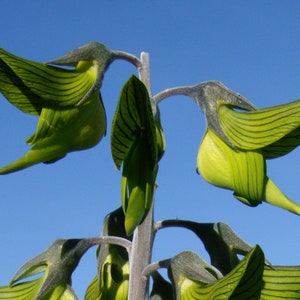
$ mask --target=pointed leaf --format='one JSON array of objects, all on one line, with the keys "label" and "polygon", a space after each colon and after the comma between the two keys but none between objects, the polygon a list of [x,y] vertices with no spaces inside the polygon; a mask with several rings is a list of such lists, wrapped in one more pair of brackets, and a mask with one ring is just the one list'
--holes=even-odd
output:
[{"label": "pointed leaf", "polygon": [[113,122],[111,138],[111,148],[114,161],[119,169],[123,163],[121,190],[122,200],[122,205],[125,215],[125,228],[128,236],[131,235],[136,226],[141,222],[151,205],[153,196],[157,171],[158,155],[157,132],[150,99],[146,88],[142,82],[136,77],[132,76],[125,84],[122,90],[118,105]]},{"label": "pointed leaf", "polygon": [[120,98],[113,121],[111,139],[111,146],[113,158],[116,166],[120,169],[122,163],[127,156],[135,142],[141,135],[145,135],[149,149],[147,150],[151,155],[149,164],[153,166],[153,169],[157,161],[156,135],[152,110],[147,90],[143,83],[135,76],[133,75],[125,84],[122,90]]}]

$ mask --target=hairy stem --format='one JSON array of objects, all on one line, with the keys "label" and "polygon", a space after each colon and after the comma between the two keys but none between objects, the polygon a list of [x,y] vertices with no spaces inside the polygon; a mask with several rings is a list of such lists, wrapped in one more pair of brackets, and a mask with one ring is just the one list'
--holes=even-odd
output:
[{"label": "hairy stem", "polygon": [[142,67],[142,62],[135,56],[129,53],[122,51],[115,50],[113,51],[114,59],[121,59],[129,62],[134,65],[137,69],[139,71]]},{"label": "hairy stem", "polygon": [[112,244],[120,246],[125,248],[130,256],[131,252],[131,242],[128,240],[127,239],[116,236],[102,236],[100,237],[95,237],[87,239],[87,242],[92,246],[100,244]]},{"label": "hairy stem", "polygon": [[179,86],[181,87],[176,87],[167,89],[157,94],[153,97],[156,102],[157,103],[158,103],[164,99],[171,96],[178,95],[184,95],[189,96],[191,88],[192,87],[186,86]]}]

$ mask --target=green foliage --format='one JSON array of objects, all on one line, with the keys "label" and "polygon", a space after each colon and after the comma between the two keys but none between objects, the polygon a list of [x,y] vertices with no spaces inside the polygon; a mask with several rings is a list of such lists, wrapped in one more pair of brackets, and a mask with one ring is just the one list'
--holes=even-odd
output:
[{"label": "green foliage", "polygon": [[140,223],[151,206],[155,187],[155,181],[158,168],[158,162],[164,149],[164,142],[162,132],[159,121],[155,121],[155,117],[151,105],[150,99],[146,87],[136,76],[132,76],[125,84],[122,90],[112,125],[111,144],[112,153],[114,161],[117,167],[120,168],[123,162],[121,193],[122,205],[125,215],[125,227],[127,235],[131,235],[136,226]]},{"label": "green foliage", "polygon": [[[21,58],[0,49],[0,91],[15,107],[28,114],[39,116],[36,132],[26,140],[32,148],[22,157],[13,163],[0,169],[0,174],[14,172],[41,162],[50,163],[62,158],[69,152],[90,148],[97,144],[106,133],[106,116],[100,91],[105,72],[114,59],[121,58],[133,63],[140,73],[141,80],[132,75],[123,86],[112,124],[111,149],[113,159],[118,169],[122,168],[121,187],[121,207],[107,215],[104,221],[101,237],[81,239],[56,240],[49,248],[26,263],[16,272],[8,286],[0,287],[0,299],[72,300],[77,298],[71,286],[71,277],[81,258],[90,247],[97,245],[97,262],[98,272],[86,290],[85,300],[100,300],[127,299],[133,289],[135,295],[145,295],[147,291],[134,291],[133,280],[147,282],[144,286],[146,290],[148,276],[152,278],[151,300],[194,299],[300,299],[300,267],[272,266],[266,264],[263,252],[259,246],[252,247],[244,241],[225,223],[201,223],[179,220],[168,220],[155,223],[152,218],[153,201],[159,162],[165,151],[165,142],[157,103],[163,98],[164,92],[153,98],[144,84],[150,78],[145,78],[145,65],[137,58],[127,53],[111,50],[98,42],[91,42],[45,64],[38,63]],[[300,215],[300,206],[292,201],[267,177],[266,160],[287,154],[299,145],[300,123],[300,101],[259,110],[249,101],[216,81],[208,81],[189,87],[183,87],[165,90],[166,96],[179,92],[193,98],[199,105],[205,115],[207,126],[198,154],[197,169],[207,181],[214,185],[234,191],[235,197],[247,205],[256,206],[263,201],[276,205]],[[172,257],[153,264],[140,258],[150,257],[156,231],[169,226],[185,228],[192,231],[202,242],[210,257],[210,263],[206,262],[196,253],[185,251]],[[132,253],[137,253],[142,264],[141,272],[131,268],[136,258]],[[139,230],[149,215],[151,219],[142,238]],[[162,267],[167,268],[169,279],[164,278],[157,270]],[[139,246],[149,253],[138,252]],[[239,255],[245,256],[241,261]]]}]

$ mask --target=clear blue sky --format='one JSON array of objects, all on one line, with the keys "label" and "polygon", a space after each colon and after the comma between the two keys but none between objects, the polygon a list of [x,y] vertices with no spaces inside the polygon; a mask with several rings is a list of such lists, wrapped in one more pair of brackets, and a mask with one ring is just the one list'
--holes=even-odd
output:
[{"label": "clear blue sky", "polygon": [[[141,51],[150,52],[152,84],[154,94],[166,88],[181,85],[190,85],[207,80],[219,80],[229,87],[245,96],[260,108],[300,99],[300,1],[124,1],[118,0],[84,1],[75,0],[63,1],[20,1],[2,0],[0,4],[0,47],[20,56],[42,62],[55,58],[74,48],[93,40],[104,43],[111,48],[127,51],[139,56]],[[111,156],[109,136],[113,115],[121,86],[135,70],[126,62],[117,61],[110,68],[105,77],[102,92],[108,118],[108,130],[106,138],[95,148],[83,152],[71,153],[64,159],[52,165],[38,165],[23,171],[0,177],[0,184],[0,285],[5,285],[20,265],[49,246],[57,238],[73,238],[94,236],[99,234],[104,216],[120,205],[120,172],[115,169]],[[248,208],[233,198],[232,193],[209,185],[195,171],[197,151],[205,128],[203,115],[196,105],[187,98],[177,96],[161,103],[161,116],[167,142],[167,151],[160,165],[155,214],[156,220],[172,218],[190,219],[201,222],[225,221],[242,237],[251,244],[260,244],[273,264],[300,264],[300,251],[299,234],[300,217],[267,204],[263,204],[256,208]],[[0,94],[0,126],[1,148],[0,165],[6,165],[21,156],[28,150],[24,140],[35,131],[36,118],[22,113],[14,108]],[[268,162],[268,174],[288,196],[300,203],[299,186],[299,148],[288,156]],[[167,258],[187,249],[197,251],[202,257],[207,257],[200,242],[190,233],[183,230],[168,230],[158,233],[154,248],[154,260]],[[96,273],[95,249],[91,249],[83,259],[73,277],[74,288],[82,299],[85,288]]]}]

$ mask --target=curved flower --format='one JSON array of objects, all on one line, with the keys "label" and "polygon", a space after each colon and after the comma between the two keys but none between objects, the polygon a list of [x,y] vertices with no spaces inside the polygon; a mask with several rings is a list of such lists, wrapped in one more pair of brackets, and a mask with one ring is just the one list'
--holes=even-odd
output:
[{"label": "curved flower", "polygon": [[[111,244],[104,244],[99,246],[97,251],[98,261],[98,274],[89,286],[85,295],[85,300],[92,300],[96,299],[103,300],[112,300],[116,299],[120,300],[127,299],[129,283],[129,259],[128,254],[125,248]],[[119,208],[106,216],[103,225],[102,236],[109,236],[126,237],[124,222],[125,217],[122,208]]]},{"label": "curved flower", "polygon": [[[8,286],[0,287],[0,299],[34,299],[38,300],[45,299],[54,300],[58,299],[67,300],[76,300],[78,299],[71,287],[71,276],[74,270],[77,266],[82,256],[90,247],[94,245],[89,239],[70,239],[68,240],[58,239],[45,251],[25,263],[16,273]],[[39,275],[40,273],[41,276],[33,280],[28,280],[28,277]]]},{"label": "curved flower", "polygon": [[[197,170],[209,183],[224,188],[233,190],[236,198],[246,204],[254,207],[264,201],[283,208],[300,215],[300,206],[285,196],[267,175],[266,159],[279,157],[288,153],[300,144],[300,100],[290,103],[273,107],[248,111],[237,111],[233,108],[240,108],[249,110],[248,104],[238,94],[235,101],[226,99],[226,91],[222,96],[222,86],[217,87],[220,91],[217,98],[215,93],[216,85],[207,85],[204,93],[198,94],[197,101],[205,114],[208,126],[200,146],[197,161]],[[212,115],[214,119],[212,124]]]},{"label": "curved flower", "polygon": [[207,263],[195,253],[188,251],[183,252],[172,258],[170,264],[168,272],[170,278],[174,286],[175,294],[177,299],[189,300],[196,299],[259,299],[260,292],[262,287],[262,277],[264,265],[264,254],[259,246],[255,246],[244,258],[241,262],[224,277],[217,269]]},{"label": "curved flower", "polygon": [[[33,146],[27,154],[9,166],[0,169],[0,174],[10,173],[41,162],[50,163],[63,157],[69,152],[93,147],[99,142],[106,132],[106,115],[99,90],[102,84],[104,73],[115,56],[113,52],[100,43],[92,42],[68,53],[62,57],[45,64],[38,63],[20,58],[0,49],[0,92],[17,108],[26,113],[40,116],[35,133],[27,140],[27,144]],[[72,66],[74,69],[51,66],[49,64]]]}]

